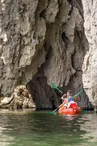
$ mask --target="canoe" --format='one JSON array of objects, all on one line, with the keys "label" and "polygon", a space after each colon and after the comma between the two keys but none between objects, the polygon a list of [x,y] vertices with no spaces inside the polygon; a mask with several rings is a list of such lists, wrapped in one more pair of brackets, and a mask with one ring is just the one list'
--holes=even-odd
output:
[{"label": "canoe", "polygon": [[58,112],[60,113],[58,114],[70,114],[71,115],[80,114],[82,111],[80,107],[79,108],[76,102],[71,102],[67,105],[69,105],[68,108],[64,107],[65,108],[60,108]]},{"label": "canoe", "polygon": [[70,115],[68,114],[73,115],[79,114],[83,111],[79,108],[66,108],[62,109],[59,109],[58,113],[59,111],[59,114],[65,114],[68,115],[66,114]]}]

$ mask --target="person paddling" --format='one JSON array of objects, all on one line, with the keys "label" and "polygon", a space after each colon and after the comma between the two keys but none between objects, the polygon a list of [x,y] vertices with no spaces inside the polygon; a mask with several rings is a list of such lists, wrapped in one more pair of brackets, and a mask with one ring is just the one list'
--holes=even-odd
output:
[{"label": "person paddling", "polygon": [[67,94],[64,94],[61,98],[62,100],[62,104],[58,107],[61,109],[66,108],[68,104],[68,101]]},{"label": "person paddling", "polygon": [[70,89],[67,93],[68,103],[67,108],[78,108],[77,102],[75,101],[79,101],[77,97],[73,97],[72,92]]},{"label": "person paddling", "polygon": [[62,100],[63,102],[60,106],[61,110],[63,108],[74,108],[72,107],[78,108],[78,106],[76,102],[75,103],[76,99],[78,101],[76,97],[75,98],[72,96],[72,92],[73,91],[69,90],[68,89],[67,94],[65,94],[60,98],[64,100]]}]

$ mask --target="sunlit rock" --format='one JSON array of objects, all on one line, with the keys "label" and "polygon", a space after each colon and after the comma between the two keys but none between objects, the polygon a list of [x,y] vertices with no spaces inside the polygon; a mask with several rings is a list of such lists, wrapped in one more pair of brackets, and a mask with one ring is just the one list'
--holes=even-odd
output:
[{"label": "sunlit rock", "polygon": [[36,107],[34,102],[33,101],[31,96],[28,91],[24,85],[19,85],[21,86],[17,86],[14,90],[14,91],[11,96],[12,97],[5,97],[1,100],[0,104],[0,108],[6,108],[14,110],[17,109],[33,108],[35,108]]},{"label": "sunlit rock", "polygon": [[94,106],[96,111],[97,109],[97,20],[96,22],[97,18],[97,8],[96,10],[97,5],[97,1],[95,0],[94,1],[90,0],[86,1],[88,0],[82,0],[84,13],[83,12],[84,16],[84,21],[85,19],[84,24],[85,32],[89,45],[89,49],[86,54],[84,58],[83,69],[83,84],[84,88],[88,88],[85,90],[90,100]]}]

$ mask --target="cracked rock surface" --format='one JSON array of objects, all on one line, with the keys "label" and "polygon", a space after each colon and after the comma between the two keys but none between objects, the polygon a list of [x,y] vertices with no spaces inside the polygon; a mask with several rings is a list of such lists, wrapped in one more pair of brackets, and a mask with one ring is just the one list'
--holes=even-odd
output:
[{"label": "cracked rock surface", "polygon": [[[87,1],[82,0],[17,0],[19,1],[12,0],[1,0],[0,3],[0,82],[1,92],[5,95],[11,94],[17,85],[27,85],[28,88],[38,108],[50,108],[54,105],[57,106],[59,102],[60,93],[58,93],[50,87],[52,82],[53,83],[60,88],[65,92],[69,89],[72,89],[74,94],[78,92],[84,87],[85,87],[94,88],[88,91],[95,94],[94,96],[92,93],[92,97],[96,99],[96,91],[95,81],[96,71],[91,71],[96,69],[96,64],[94,65],[96,53],[90,59],[91,45],[96,49],[95,44],[96,46],[95,38],[93,32],[91,35],[91,29],[94,33],[94,26],[90,29],[91,22],[87,20],[90,19],[90,12],[87,8],[91,7],[92,3],[89,3],[89,7],[86,7]],[[87,91],[85,91],[88,96],[87,98],[84,93],[79,97],[82,98],[81,106],[90,106],[89,99],[91,99],[91,96]],[[92,73],[92,78],[93,86],[91,87],[90,83],[86,86],[85,82],[91,81],[90,72]],[[82,69],[83,65],[89,73],[89,77]],[[93,36],[93,42],[88,40]],[[91,100],[92,104],[96,104],[96,100],[95,102]],[[87,22],[88,23],[88,27],[84,24]],[[95,24],[94,19],[92,20],[93,24]],[[96,8],[92,11],[96,12]],[[86,15],[88,10],[89,15]],[[90,33],[87,33],[88,28]],[[96,13],[95,17],[96,19]]]}]

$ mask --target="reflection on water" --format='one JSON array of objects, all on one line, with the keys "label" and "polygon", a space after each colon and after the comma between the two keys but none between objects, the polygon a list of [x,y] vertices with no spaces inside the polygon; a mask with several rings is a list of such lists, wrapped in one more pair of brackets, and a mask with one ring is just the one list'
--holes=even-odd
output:
[{"label": "reflection on water", "polygon": [[18,114],[8,113],[0,113],[1,118],[0,119],[0,146],[95,146],[97,143],[96,137],[97,133],[97,115],[92,113],[80,114],[82,115],[76,116],[62,116],[57,114],[53,115],[48,114],[48,112],[30,112],[27,114],[22,114],[16,113]]},{"label": "reflection on water", "polygon": [[13,141],[13,137],[5,135],[4,133],[3,135],[3,131],[7,129],[1,127],[1,124],[0,126],[0,146],[4,146],[11,145],[9,144]]}]

